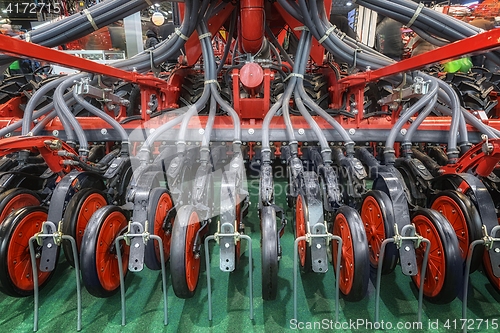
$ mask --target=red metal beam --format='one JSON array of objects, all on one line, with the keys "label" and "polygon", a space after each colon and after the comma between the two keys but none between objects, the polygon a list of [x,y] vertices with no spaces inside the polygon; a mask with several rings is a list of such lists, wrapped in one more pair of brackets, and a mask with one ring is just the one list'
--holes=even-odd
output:
[{"label": "red metal beam", "polygon": [[147,86],[158,88],[166,86],[166,82],[162,80],[153,77],[132,72],[128,72],[123,70],[82,58],[56,50],[45,47],[0,34],[0,51],[16,56],[32,58],[52,63],[56,63],[68,67],[73,68],[87,72],[100,74]]},{"label": "red metal beam", "polygon": [[345,88],[379,80],[386,77],[422,68],[430,64],[452,60],[461,56],[473,53],[482,53],[500,47],[500,29],[493,29],[465,39],[452,43],[428,52],[373,71],[368,71],[343,78],[338,82]]}]

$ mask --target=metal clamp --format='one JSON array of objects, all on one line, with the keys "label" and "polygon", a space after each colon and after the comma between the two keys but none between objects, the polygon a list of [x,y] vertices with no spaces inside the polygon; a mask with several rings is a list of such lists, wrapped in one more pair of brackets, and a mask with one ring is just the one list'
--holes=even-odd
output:
[{"label": "metal clamp", "polygon": [[[145,246],[149,240],[156,240],[159,244],[159,248],[163,250],[163,241],[158,235],[150,235],[139,222],[130,222],[127,233],[119,236],[114,240],[117,256],[120,281],[121,304],[122,308],[122,326],[125,326],[126,322],[125,287],[121,251],[119,250],[120,246],[120,241],[124,240],[127,246],[130,246],[129,263],[129,270],[134,271],[139,271],[134,268],[140,263],[135,261],[135,265],[132,261],[139,260],[138,254],[142,253],[142,258],[140,261],[142,266],[144,259],[144,250]],[[166,273],[164,253],[160,249],[160,258],[161,264],[164,310],[164,326],[168,325],[168,314],[167,291]],[[143,232],[137,233],[132,233],[133,230],[140,230]],[[147,220],[145,224],[147,229]],[[141,246],[141,239],[143,243]]]},{"label": "metal clamp", "polygon": [[[305,241],[309,243],[313,243],[313,239],[317,238],[321,238],[326,239],[326,244],[330,244],[330,241],[334,240],[338,242],[339,250],[337,253],[337,263],[335,269],[335,277],[336,275],[335,288],[336,291],[335,296],[335,320],[338,321],[339,317],[339,291],[340,269],[341,258],[342,240],[339,236],[330,233],[320,234],[314,234],[308,233],[304,236],[301,236],[295,239],[294,246],[294,254],[293,277],[293,303],[294,301],[293,319],[297,320],[297,286],[298,264],[298,245],[300,241]],[[326,246],[324,250],[326,254]]]},{"label": "metal clamp", "polygon": [[[496,235],[500,236],[500,226],[495,226],[491,231],[490,236],[485,225],[483,225],[482,228],[483,234],[483,238],[474,241],[470,244],[467,257],[465,274],[464,281],[463,299],[462,312],[462,319],[467,323],[467,316],[468,288],[469,282],[470,270],[474,249],[479,245],[484,245],[485,248],[489,253],[493,273],[496,277],[500,277],[499,267],[500,255],[500,238]],[[463,333],[467,332],[467,325],[463,325]]]},{"label": "metal clamp", "polygon": [[[39,294],[38,271],[36,263],[36,256],[34,242],[36,241],[39,246],[42,246],[42,258],[44,258],[44,253],[55,251],[57,257],[57,247],[60,246],[62,240],[68,240],[71,244],[73,255],[73,259],[75,266],[75,272],[77,291],[77,331],[81,331],[82,306],[81,303],[81,292],[80,273],[78,253],[76,243],[73,237],[67,235],[63,235],[61,231],[62,224],[60,221],[58,231],[55,231],[55,225],[50,220],[42,223],[41,231],[33,236],[29,240],[29,247],[33,278],[34,288],[34,326],[33,330],[35,333],[38,329],[39,307]],[[48,267],[45,265],[40,268],[40,271],[52,271],[55,267],[55,259],[54,263]],[[57,246],[47,246],[53,242]],[[46,268],[52,268],[49,270],[43,270],[42,267]],[[54,231],[53,234],[49,231]]]},{"label": "metal clamp", "polygon": [[[212,320],[212,300],[211,277],[210,262],[209,241],[214,240],[218,243],[221,239],[225,240],[222,242],[226,245],[225,241],[230,239],[236,242],[236,238],[237,240],[244,239],[248,242],[249,264],[249,277],[250,319],[252,320],[254,319],[253,310],[253,272],[252,249],[252,242],[251,238],[247,235],[241,234],[236,232],[227,234],[217,233],[213,235],[208,236],[205,240],[205,254],[207,282],[208,296],[208,302],[209,312],[208,316],[210,321]],[[222,268],[222,260],[223,251],[221,246],[221,263],[220,263],[222,271],[229,271]],[[226,223],[222,226],[228,225],[233,226],[229,223]],[[229,246],[234,250],[234,244]]]},{"label": "metal clamp", "polygon": [[[415,248],[419,247],[422,243],[426,244],[420,275],[420,281],[418,299],[418,311],[417,309],[418,322],[421,322],[423,298],[423,293],[425,277],[430,249],[430,241],[427,239],[417,234],[416,235],[415,225],[411,224],[403,227],[400,234],[396,224],[395,227],[395,234],[393,238],[386,239],[382,242],[380,251],[378,267],[377,268],[375,306],[375,322],[379,321],[380,288],[382,272],[383,260],[387,244],[394,242],[400,251],[400,259],[402,270],[405,275],[416,275],[418,269],[416,262]],[[415,259],[415,267],[411,274],[407,274],[405,272],[405,266],[411,266],[413,261]],[[412,254],[414,257],[410,258]],[[408,268],[406,271],[409,273]]]}]

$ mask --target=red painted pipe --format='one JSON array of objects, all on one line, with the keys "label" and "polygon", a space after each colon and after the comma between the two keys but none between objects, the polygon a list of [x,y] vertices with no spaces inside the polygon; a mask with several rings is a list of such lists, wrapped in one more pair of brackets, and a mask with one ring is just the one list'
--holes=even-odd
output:
[{"label": "red painted pipe", "polygon": [[243,51],[248,53],[255,54],[261,49],[264,37],[264,22],[265,18],[264,5],[264,0],[243,0],[240,2],[241,26],[241,42]]}]

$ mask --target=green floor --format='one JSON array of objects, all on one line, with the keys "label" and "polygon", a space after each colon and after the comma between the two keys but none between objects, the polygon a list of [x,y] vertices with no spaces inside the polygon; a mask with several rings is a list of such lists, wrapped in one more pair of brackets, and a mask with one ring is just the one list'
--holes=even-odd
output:
[{"label": "green floor", "polygon": [[[218,270],[218,249],[212,245],[211,258],[213,297],[213,322],[208,321],[207,287],[204,264],[197,292],[194,298],[186,300],[176,298],[169,283],[168,293],[169,311],[169,326],[163,327],[163,308],[161,286],[161,276],[158,271],[145,271],[127,276],[126,282],[127,294],[127,325],[121,328],[120,294],[107,299],[96,299],[83,290],[83,332],[211,332],[279,332],[292,330],[295,326],[290,323],[293,313],[292,275],[293,271],[293,238],[290,223],[282,240],[284,257],[280,264],[279,281],[280,290],[276,301],[263,302],[261,296],[259,222],[256,210],[256,197],[252,196],[252,209],[244,222],[253,239],[254,295],[255,318],[252,322],[249,318],[248,260],[247,252],[242,259],[242,266],[237,272],[229,274]],[[76,330],[76,298],[74,272],[62,257],[55,277],[41,293],[39,332],[67,332]],[[386,331],[410,332],[422,330],[398,329],[398,324],[416,328],[417,310],[416,291],[409,277],[403,276],[398,267],[394,273],[383,277],[382,283],[380,320],[384,321]],[[305,326],[309,322],[329,326],[334,314],[334,277],[331,269],[327,274],[311,274],[299,277],[298,288],[298,299],[299,305],[298,320]],[[499,332],[492,325],[500,320],[500,295],[491,288],[486,278],[479,271],[472,274],[469,302],[469,323],[478,332]],[[33,298],[18,299],[0,295],[0,332],[30,332],[33,327]],[[458,332],[461,325],[462,300],[457,299],[450,304],[436,305],[424,302],[423,331]],[[351,303],[340,300],[340,321],[344,331],[367,332],[374,320],[374,289],[371,283],[367,297],[359,302]],[[355,323],[361,324],[356,329],[352,329]]]}]

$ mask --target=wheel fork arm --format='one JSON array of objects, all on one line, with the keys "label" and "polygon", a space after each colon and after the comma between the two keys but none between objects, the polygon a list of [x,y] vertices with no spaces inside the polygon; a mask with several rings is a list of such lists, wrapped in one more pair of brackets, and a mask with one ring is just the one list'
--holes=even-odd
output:
[{"label": "wheel fork arm", "polygon": [[452,164],[441,167],[441,174],[448,174],[465,173],[472,170],[477,176],[487,177],[493,171],[500,160],[500,139],[490,139],[483,137],[484,141],[476,145],[469,150],[458,160],[456,164]]}]

